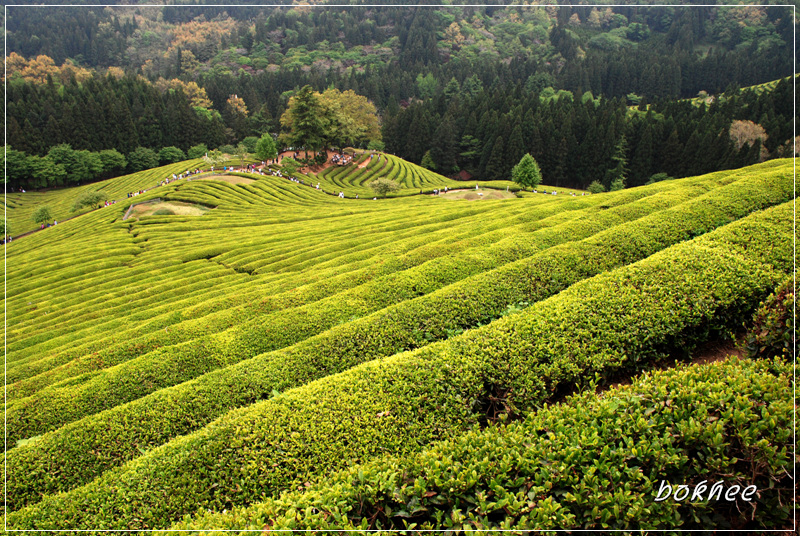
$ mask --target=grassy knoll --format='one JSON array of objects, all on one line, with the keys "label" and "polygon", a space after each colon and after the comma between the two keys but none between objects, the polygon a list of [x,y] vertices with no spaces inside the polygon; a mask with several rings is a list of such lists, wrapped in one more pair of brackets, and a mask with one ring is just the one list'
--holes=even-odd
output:
[{"label": "grassy knoll", "polygon": [[[471,465],[461,438],[479,450],[498,443],[497,458],[528,440],[544,453],[550,447],[534,438],[539,423],[480,433],[489,422],[554,422],[567,414],[539,412],[541,407],[571,391],[671,362],[692,346],[734,330],[791,270],[792,162],[785,160],[598,195],[513,193],[498,203],[447,202],[447,194],[413,195],[450,185],[449,180],[389,156],[365,165],[326,168],[319,191],[312,176],[297,175],[298,181],[255,173],[230,173],[230,180],[192,180],[163,185],[134,202],[160,197],[160,204],[137,205],[148,212],[122,221],[130,200],[109,209],[97,210],[17,240],[7,249],[7,513],[10,528],[164,529],[184,520],[180,527],[244,528],[266,523],[288,528],[403,527],[403,520],[445,529],[444,517],[462,516],[493,527],[502,508],[470,510],[449,502],[409,517],[355,509],[361,491],[344,467],[359,464],[366,476],[383,486],[382,475],[406,466],[424,475],[432,455],[454,448]],[[521,529],[541,524],[551,490],[535,488],[541,508],[526,517],[509,506],[508,525]],[[286,504],[319,501],[331,513],[337,500],[325,490],[341,490],[342,510],[328,516],[293,516]],[[404,187],[395,198],[373,200],[367,183],[378,174],[394,176]],[[744,389],[779,390],[763,369],[728,373]],[[638,514],[636,526],[676,527],[671,509]],[[489,489],[482,473],[466,482],[482,501]],[[396,500],[432,500],[427,486]],[[762,426],[752,440],[786,441]],[[188,205],[208,208],[202,218],[177,210]],[[574,512],[568,508],[552,518],[567,527]],[[652,491],[652,483],[635,488],[639,498]],[[506,192],[478,186],[485,197]],[[587,460],[575,458],[576,470],[586,470]],[[111,187],[126,191],[129,176]],[[512,479],[506,489],[529,485]],[[523,473],[534,490],[537,476]],[[329,194],[340,187],[346,200]],[[724,442],[734,432],[723,427]]]}]

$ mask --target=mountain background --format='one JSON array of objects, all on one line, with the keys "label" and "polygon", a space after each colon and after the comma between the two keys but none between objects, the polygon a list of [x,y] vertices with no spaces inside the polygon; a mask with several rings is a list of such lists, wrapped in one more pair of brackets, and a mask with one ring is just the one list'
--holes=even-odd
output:
[{"label": "mountain background", "polygon": [[[302,87],[350,89],[374,102],[382,121],[382,140],[386,151],[449,175],[506,180],[512,168],[527,151],[539,161],[546,181],[557,186],[584,188],[593,180],[610,183],[611,172],[623,157],[629,186],[646,183],[653,175],[684,176],[749,164],[791,153],[793,88],[787,81],[743,92],[738,89],[791,76],[794,28],[792,7],[735,5],[654,7],[645,4],[565,6],[549,5],[369,7],[351,1],[351,7],[295,6],[205,7],[202,2],[169,2],[165,8],[130,2],[111,7],[44,7],[7,5],[8,74],[8,145],[24,154],[45,156],[52,147],[68,142],[75,150],[132,152],[139,147],[151,148],[234,145],[249,136],[281,132],[279,121],[291,96]],[[736,121],[738,128],[745,136],[731,134]]]}]

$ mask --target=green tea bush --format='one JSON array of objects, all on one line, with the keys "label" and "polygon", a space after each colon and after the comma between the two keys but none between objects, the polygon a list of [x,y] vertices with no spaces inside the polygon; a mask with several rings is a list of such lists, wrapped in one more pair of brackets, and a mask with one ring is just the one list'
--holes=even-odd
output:
[{"label": "green tea bush", "polygon": [[532,237],[520,234],[479,250],[468,250],[460,254],[434,259],[401,275],[395,274],[367,283],[353,297],[332,296],[297,310],[252,320],[234,329],[155,351],[109,369],[95,373],[89,380],[77,385],[72,382],[62,388],[56,385],[19,400],[7,410],[8,437],[14,441],[42,433],[87,415],[101,411],[143,396],[160,388],[171,386],[217,368],[272,350],[293,344],[345,321],[363,316],[383,307],[430,292],[455,281],[532,254],[547,247],[586,236],[625,220],[610,210],[605,210],[588,220],[541,229]]},{"label": "green tea bush", "polygon": [[752,358],[769,357],[778,357],[789,361],[793,360],[798,353],[798,345],[795,332],[795,326],[798,310],[794,289],[794,278],[788,278],[759,306],[753,318],[745,339],[745,346],[747,355]]},{"label": "green tea bush", "polygon": [[[759,300],[787,275],[775,267],[791,266],[791,203],[752,215],[694,240],[676,245],[630,266],[600,274],[492,324],[417,350],[371,361],[229,413],[199,431],[174,440],[67,493],[43,496],[41,502],[6,515],[12,528],[162,528],[199,509],[222,510],[260,500],[329,472],[388,453],[404,457],[430,443],[469,429],[495,415],[525,415],[566,390],[590,383],[593,378],[621,369],[654,362],[691,345],[752,311]],[[358,338],[339,340],[345,348]],[[748,248],[738,248],[747,239]]]},{"label": "green tea bush", "polygon": [[[258,399],[261,394],[300,385],[326,374],[342,370],[365,360],[424,345],[489,321],[506,313],[508,304],[541,300],[581,279],[644,257],[686,238],[697,223],[713,218],[730,217],[725,211],[707,209],[715,206],[716,200],[758,188],[763,184],[752,179],[715,191],[662,213],[654,214],[639,221],[616,227],[578,243],[559,246],[531,257],[465,280],[432,293],[391,307],[357,321],[343,325],[283,352],[267,354],[228,371],[223,370],[169,394],[168,399],[172,404],[190,393],[195,404],[202,404],[204,418]],[[109,432],[104,431],[113,421],[128,420],[125,414],[161,415],[166,393],[157,393],[129,406],[80,422],[51,436],[36,448],[24,453],[26,459],[36,459],[42,470],[29,470],[33,474],[42,474],[48,466],[61,466],[68,453],[84,451],[103,452],[102,442]],[[169,435],[154,435],[154,430],[188,431],[181,422],[204,422],[196,414],[189,420],[184,412],[171,417],[168,411],[157,424],[145,419],[124,433],[128,443],[141,445],[145,437],[151,446],[167,441]],[[661,208],[679,202],[680,195],[654,196],[604,212],[603,217],[610,218],[616,213],[637,217],[643,213],[640,205]],[[69,477],[58,481],[61,487],[80,480],[84,469],[88,478],[107,465],[102,466],[92,465],[77,468]],[[764,193],[751,209],[782,198],[778,188],[770,188]],[[59,453],[57,459],[42,452],[48,442],[61,444],[49,452]],[[250,378],[246,386],[230,382],[229,377]],[[547,232],[552,236],[563,236],[562,226]],[[507,240],[496,245],[505,251],[511,242]],[[573,233],[587,232],[574,222]],[[20,452],[11,453],[13,467]],[[352,341],[343,347],[340,340]]]},{"label": "green tea bush", "polygon": [[[792,415],[791,367],[781,362],[729,360],[716,364],[684,367],[640,376],[632,385],[616,388],[599,395],[588,391],[559,404],[543,408],[522,422],[473,431],[453,440],[437,443],[417,454],[367,463],[323,479],[307,488],[224,514],[201,515],[172,526],[171,530],[297,530],[326,531],[367,529],[459,531],[505,529],[523,530],[564,529],[620,530],[709,529],[776,529],[790,522],[793,486],[791,481]],[[734,502],[718,498],[710,500],[657,500],[662,483],[704,490],[704,499],[708,499],[715,482],[742,490],[755,485],[758,493],[748,502],[738,493]]]}]

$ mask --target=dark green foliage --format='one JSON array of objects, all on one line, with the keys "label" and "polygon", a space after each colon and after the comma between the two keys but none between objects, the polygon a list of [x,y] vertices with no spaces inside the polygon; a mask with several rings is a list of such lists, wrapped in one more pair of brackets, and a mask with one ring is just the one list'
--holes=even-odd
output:
[{"label": "dark green foliage", "polygon": [[165,165],[181,161],[186,159],[186,154],[180,149],[176,147],[164,147],[159,151],[157,156],[160,165]]},{"label": "dark green foliage", "polygon": [[201,158],[205,156],[208,152],[208,147],[204,144],[200,144],[192,147],[188,150],[187,155],[189,159]]},{"label": "dark green foliage", "polygon": [[790,361],[797,355],[799,350],[795,330],[798,309],[795,297],[793,278],[789,278],[779,286],[775,290],[759,307],[754,316],[745,339],[747,355],[752,358],[765,358],[778,357]]},{"label": "dark green foliage", "polygon": [[128,171],[132,173],[156,167],[159,165],[158,156],[154,150],[143,147],[138,147],[137,149],[127,155],[128,165]]},{"label": "dark green foliage", "polygon": [[651,176],[648,180],[646,184],[652,184],[666,180],[669,180],[673,178],[666,173],[661,172],[663,173],[658,173]]},{"label": "dark green foliage", "polygon": [[294,106],[290,108],[290,113],[292,122],[290,135],[291,143],[296,147],[302,147],[311,150],[317,150],[322,147],[324,136],[324,130],[322,120],[322,108],[314,94],[313,89],[306,84],[294,97]]},{"label": "dark green foliage", "polygon": [[255,136],[247,136],[242,141],[248,153],[255,153],[257,149],[257,145],[259,138]]},{"label": "dark green foliage", "polygon": [[104,178],[110,178],[121,174],[127,166],[127,161],[123,155],[114,149],[110,149],[101,151],[98,153],[103,166],[103,172]]}]

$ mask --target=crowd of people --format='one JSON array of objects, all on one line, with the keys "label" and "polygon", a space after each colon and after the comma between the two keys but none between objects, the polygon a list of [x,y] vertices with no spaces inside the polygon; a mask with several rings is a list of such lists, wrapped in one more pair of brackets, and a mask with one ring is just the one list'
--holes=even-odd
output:
[{"label": "crowd of people", "polygon": [[350,164],[352,161],[352,156],[341,154],[334,154],[331,158],[330,162],[337,165],[342,166]]}]

